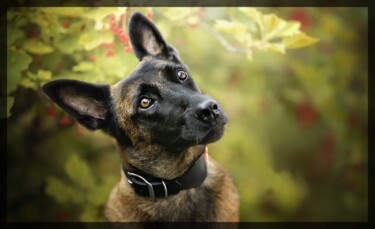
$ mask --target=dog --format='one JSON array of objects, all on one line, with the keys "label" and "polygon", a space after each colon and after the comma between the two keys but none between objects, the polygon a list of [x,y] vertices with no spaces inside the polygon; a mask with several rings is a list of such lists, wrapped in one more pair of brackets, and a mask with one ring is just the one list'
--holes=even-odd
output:
[{"label": "dog", "polygon": [[239,221],[239,197],[232,180],[226,171],[216,162],[208,157],[206,145],[220,139],[223,135],[227,117],[220,105],[208,95],[202,94],[191,77],[185,65],[180,61],[178,53],[171,45],[167,44],[157,27],[140,12],[135,12],[129,19],[129,37],[135,55],[140,62],[130,75],[113,85],[103,84],[95,84],[65,79],[48,82],[42,87],[45,94],[82,125],[90,130],[101,130],[114,138],[119,146],[122,169],[120,182],[111,190],[104,212],[107,219],[114,222],[154,222],[158,221],[181,222],[191,221],[198,222],[232,222]]}]

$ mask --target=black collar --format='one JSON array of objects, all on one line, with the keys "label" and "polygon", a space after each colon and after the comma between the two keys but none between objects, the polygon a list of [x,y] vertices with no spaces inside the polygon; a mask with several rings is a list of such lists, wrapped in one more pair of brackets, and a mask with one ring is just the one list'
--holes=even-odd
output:
[{"label": "black collar", "polygon": [[152,199],[166,197],[179,193],[181,190],[188,189],[200,186],[203,182],[207,176],[207,167],[205,159],[205,154],[207,154],[207,147],[204,153],[198,158],[184,174],[179,177],[171,180],[165,180],[141,173],[138,173],[127,171],[124,167],[123,170],[127,178],[127,180],[130,185],[137,194],[145,197],[149,197]]}]

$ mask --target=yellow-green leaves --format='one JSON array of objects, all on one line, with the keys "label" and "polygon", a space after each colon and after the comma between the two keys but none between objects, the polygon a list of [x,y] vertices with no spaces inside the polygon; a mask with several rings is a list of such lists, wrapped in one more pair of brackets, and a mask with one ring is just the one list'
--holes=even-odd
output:
[{"label": "yellow-green leaves", "polygon": [[20,84],[21,85],[26,88],[30,88],[36,90],[37,90],[40,85],[48,81],[52,78],[52,72],[47,70],[39,69],[36,74],[32,73],[31,71],[27,71],[25,75],[23,76],[21,81]]},{"label": "yellow-green leaves", "polygon": [[220,20],[216,20],[216,23],[214,27],[218,30],[222,32],[231,33],[242,33],[246,31],[246,25],[237,21],[231,21],[219,19]]},{"label": "yellow-green leaves", "polygon": [[23,45],[23,48],[27,51],[33,54],[41,55],[50,53],[54,50],[53,49],[51,46],[47,45],[40,41],[33,39],[27,39]]},{"label": "yellow-green leaves", "polygon": [[12,50],[8,50],[7,53],[7,92],[8,94],[14,91],[16,88],[21,79],[21,73],[28,68],[28,67],[31,62],[31,57],[24,52],[20,51]]},{"label": "yellow-green leaves", "polygon": [[94,65],[92,62],[84,61],[81,62],[77,65],[73,66],[72,70],[75,72],[84,72],[91,71],[93,69]]},{"label": "yellow-green leaves", "polygon": [[[216,20],[214,27],[219,32],[225,33],[234,40],[234,42],[242,47],[235,50],[245,53],[248,59],[252,60],[253,51],[258,50],[280,53],[285,55],[286,49],[293,49],[300,48],[311,45],[317,42],[318,39],[308,36],[300,30],[300,22],[294,21],[287,21],[278,17],[274,14],[263,14],[254,8],[246,8],[240,7],[239,11],[247,16],[251,21],[221,20],[223,19]],[[256,24],[258,29],[259,39],[254,39],[249,28],[250,21]],[[221,43],[225,43],[222,40]]]},{"label": "yellow-green leaves", "polygon": [[300,48],[303,47],[311,45],[319,41],[318,40],[318,39],[309,36],[302,32],[298,34],[293,36],[287,36],[283,37],[283,42],[285,46],[286,47],[292,49]]},{"label": "yellow-green leaves", "polygon": [[47,184],[45,190],[47,194],[55,199],[59,203],[73,203],[78,204],[84,208],[80,216],[80,220],[85,221],[97,220],[97,215],[98,207],[104,204],[113,185],[117,180],[113,177],[109,176],[102,182],[98,182],[95,178],[95,176],[89,167],[86,161],[82,159],[75,154],[70,154],[70,155],[65,163],[64,170],[65,173],[69,179],[63,179],[52,176],[46,177]]},{"label": "yellow-green leaves", "polygon": [[109,43],[113,42],[114,38],[113,34],[109,33],[102,33],[102,32],[91,29],[92,30],[88,30],[79,37],[79,44],[83,46],[85,50],[91,50],[99,46],[100,44],[105,43]]}]

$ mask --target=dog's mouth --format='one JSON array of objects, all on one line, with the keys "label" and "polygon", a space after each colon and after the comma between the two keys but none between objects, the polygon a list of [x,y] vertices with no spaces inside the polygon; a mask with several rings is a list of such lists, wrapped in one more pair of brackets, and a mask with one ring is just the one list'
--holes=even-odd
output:
[{"label": "dog's mouth", "polygon": [[214,120],[206,123],[196,119],[195,117],[187,119],[185,125],[181,129],[180,138],[178,142],[178,146],[185,147],[196,145],[205,145],[214,142],[218,140],[223,136],[226,124],[228,120],[226,116],[222,113],[221,115]]}]

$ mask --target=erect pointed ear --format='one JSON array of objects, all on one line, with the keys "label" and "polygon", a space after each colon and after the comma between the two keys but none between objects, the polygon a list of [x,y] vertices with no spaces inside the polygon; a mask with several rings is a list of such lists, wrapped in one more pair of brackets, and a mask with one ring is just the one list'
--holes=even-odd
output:
[{"label": "erect pointed ear", "polygon": [[84,126],[91,130],[101,129],[106,125],[108,121],[106,118],[110,109],[110,90],[109,85],[101,84],[92,84],[74,80],[56,80],[48,83],[43,86],[43,90],[53,101],[74,118]]},{"label": "erect pointed ear", "polygon": [[140,61],[146,56],[157,56],[161,58],[178,61],[177,52],[169,45],[168,45],[155,25],[139,12],[135,12],[130,18],[129,27],[129,35],[133,50],[135,54]]}]

